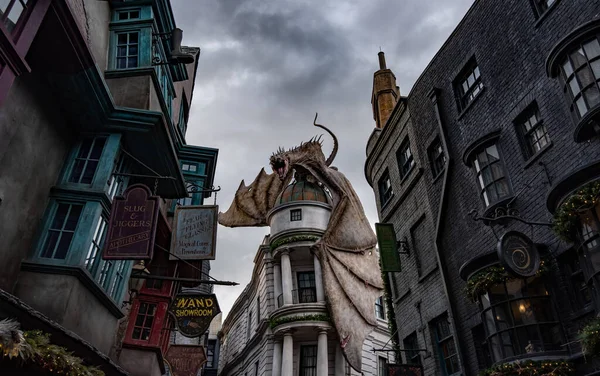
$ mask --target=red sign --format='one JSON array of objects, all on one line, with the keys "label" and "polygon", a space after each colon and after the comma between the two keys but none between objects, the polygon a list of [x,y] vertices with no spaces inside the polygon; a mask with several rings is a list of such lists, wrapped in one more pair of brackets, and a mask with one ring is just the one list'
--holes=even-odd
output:
[{"label": "red sign", "polygon": [[171,344],[168,350],[165,359],[173,376],[197,376],[198,371],[207,360],[203,346],[191,345],[177,345]]},{"label": "red sign", "polygon": [[390,376],[423,376],[423,370],[422,366],[418,365],[398,364],[387,364],[388,370],[387,374]]},{"label": "red sign", "polygon": [[103,255],[103,259],[121,259],[125,260],[142,259],[151,259],[153,254],[155,234],[159,209],[159,196],[152,196],[149,188],[141,184],[131,185],[124,193],[122,197],[116,197],[113,202]]}]

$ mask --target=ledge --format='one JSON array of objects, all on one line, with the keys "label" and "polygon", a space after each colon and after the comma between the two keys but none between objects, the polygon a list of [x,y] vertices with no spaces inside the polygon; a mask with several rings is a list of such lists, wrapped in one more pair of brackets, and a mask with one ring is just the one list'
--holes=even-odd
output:
[{"label": "ledge", "polygon": [[600,176],[600,159],[566,173],[550,188],[546,200],[546,205],[549,212],[554,213],[557,208],[568,195],[585,184],[598,179]]},{"label": "ledge", "polygon": [[269,320],[273,320],[291,316],[295,315],[316,314],[327,314],[328,310],[325,302],[318,302],[314,303],[306,303],[285,305],[273,311],[272,312],[269,317]]},{"label": "ledge", "polygon": [[86,270],[79,266],[57,265],[52,265],[44,264],[28,261],[23,261],[21,265],[21,271],[46,274],[67,275],[76,277],[117,319],[124,317],[124,314],[112,298],[107,295],[104,290],[97,285],[95,281],[91,278]]}]

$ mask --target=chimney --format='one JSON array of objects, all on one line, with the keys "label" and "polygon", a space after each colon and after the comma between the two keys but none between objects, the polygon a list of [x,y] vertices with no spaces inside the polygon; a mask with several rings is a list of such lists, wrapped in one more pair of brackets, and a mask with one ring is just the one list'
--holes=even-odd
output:
[{"label": "chimney", "polygon": [[400,96],[399,89],[396,84],[396,77],[390,69],[387,70],[384,52],[380,51],[378,54],[380,69],[374,73],[373,83],[372,102],[373,115],[376,123],[376,127],[380,129],[384,127],[392,112]]}]

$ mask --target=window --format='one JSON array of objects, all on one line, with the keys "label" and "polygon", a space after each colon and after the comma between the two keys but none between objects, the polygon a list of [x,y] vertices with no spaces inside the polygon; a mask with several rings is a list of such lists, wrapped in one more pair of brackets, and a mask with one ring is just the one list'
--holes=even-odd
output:
[{"label": "window", "polygon": [[386,376],[388,375],[387,370],[387,359],[383,357],[378,357],[378,376]]},{"label": "window", "polygon": [[406,337],[403,341],[406,359],[407,364],[416,364],[421,365],[421,361],[419,349],[420,349],[416,332],[413,333]]},{"label": "window", "polygon": [[400,148],[397,153],[397,158],[400,171],[400,175],[403,180],[411,170],[414,165],[414,161],[410,146],[409,139],[403,142]]},{"label": "window", "polygon": [[141,302],[139,308],[138,313],[135,321],[132,334],[132,338],[136,340],[148,341],[150,337],[153,321],[157,311],[157,305],[155,304]]},{"label": "window", "polygon": [[181,169],[186,179],[186,185],[189,197],[181,198],[177,200],[173,207],[173,211],[176,204],[184,206],[189,205],[202,205],[203,201],[203,193],[201,192],[204,188],[204,184],[206,177],[206,168],[207,166],[205,162],[189,162],[185,161],[181,163]]},{"label": "window", "polygon": [[445,166],[446,158],[442,145],[439,138],[436,138],[429,147],[428,152],[429,159],[432,172],[433,176],[436,177],[442,172]]},{"label": "window", "polygon": [[4,25],[8,32],[12,32],[22,19],[28,8],[29,2],[28,0],[3,0],[0,5],[0,20]]},{"label": "window", "polygon": [[293,209],[295,210],[290,210],[290,221],[301,221],[302,219],[302,210],[300,209]]},{"label": "window", "polygon": [[179,113],[178,126],[183,136],[185,136],[187,128],[187,110],[186,112],[187,107],[185,101],[185,94],[182,98],[182,100]]},{"label": "window", "polygon": [[117,19],[120,21],[126,20],[139,19],[140,17],[140,12],[139,8],[134,10],[129,10],[117,11]]},{"label": "window", "polygon": [[251,337],[251,333],[252,319],[252,311],[250,310],[248,314],[247,332],[247,341],[249,341]]},{"label": "window", "polygon": [[581,267],[579,257],[578,255],[571,255],[568,261],[564,263],[566,266],[567,275],[570,276],[571,287],[573,292],[572,296],[573,306],[575,310],[584,308],[588,306],[592,303],[592,297],[590,289],[585,280]]},{"label": "window", "polygon": [[539,114],[539,111],[536,104],[534,104],[527,109],[517,118],[516,123],[526,158],[530,158],[536,154],[549,144],[550,139],[545,126]]},{"label": "window", "polygon": [[299,376],[316,376],[317,368],[317,346],[312,345],[308,346],[300,346],[300,369]]},{"label": "window", "polygon": [[257,309],[257,317],[256,315],[257,326],[260,322],[261,318],[261,312],[260,299],[258,296],[256,301]]},{"label": "window", "polygon": [[208,341],[207,352],[207,357],[206,368],[214,368],[215,352],[216,344],[216,340],[210,340]]},{"label": "window", "polygon": [[389,201],[393,194],[390,178],[388,170],[386,170],[380,179],[378,185],[381,205],[382,207]]},{"label": "window", "polygon": [[139,43],[139,32],[125,32],[116,34],[117,41],[116,50],[116,68],[119,69],[134,68],[138,67]]},{"label": "window", "polygon": [[600,44],[597,35],[595,37],[580,44],[577,49],[565,58],[561,65],[561,78],[568,96],[571,102],[571,111],[575,113],[577,118],[581,118],[592,108],[600,104],[600,93],[599,89],[600,73]]},{"label": "window", "polygon": [[378,297],[375,303],[375,313],[377,318],[383,320],[385,320],[386,316],[385,315],[385,309],[383,300],[383,296],[379,296],[381,297]]},{"label": "window", "polygon": [[316,294],[315,275],[313,270],[309,272],[297,272],[297,278],[298,286],[297,295],[298,303],[311,303],[316,302]]},{"label": "window", "polygon": [[533,277],[526,279],[510,279],[504,283],[496,284],[489,288],[486,294],[480,297],[480,305],[482,309],[482,320],[486,328],[487,340],[494,363],[504,359],[524,354],[548,351],[561,350],[562,337],[558,320],[548,290],[540,277]]},{"label": "window", "polygon": [[129,177],[118,175],[113,174],[116,173],[124,173],[128,171],[128,166],[127,161],[123,153],[118,156],[113,173],[110,177],[108,183],[108,195],[112,200],[116,196],[122,194],[129,180]]},{"label": "window", "polygon": [[259,368],[259,362],[257,362],[259,361],[255,362],[254,372],[254,376],[258,376]]},{"label": "window", "polygon": [[433,326],[434,335],[437,347],[441,370],[443,375],[446,376],[457,374],[461,371],[460,370],[456,348],[453,337],[451,333],[447,316],[442,317],[437,319]]},{"label": "window", "polygon": [[538,18],[548,10],[551,6],[557,2],[557,0],[532,0],[534,7],[536,11],[536,14]]},{"label": "window", "polygon": [[493,362],[490,355],[489,348],[488,344],[487,344],[485,332],[483,324],[478,324],[471,330],[478,366],[480,370],[482,370],[492,366]]},{"label": "window", "polygon": [[481,195],[486,207],[499,201],[511,195],[511,191],[504,171],[504,167],[501,161],[497,146],[494,144],[485,147],[479,152],[475,154],[473,163],[481,191]]},{"label": "window", "polygon": [[459,111],[464,110],[475,98],[483,89],[479,68],[475,60],[472,60],[464,69],[462,73],[457,78],[454,85],[458,103]]},{"label": "window", "polygon": [[91,184],[97,169],[106,141],[106,137],[97,137],[93,138],[87,138],[83,140],[80,146],[68,180],[71,183]]},{"label": "window", "polygon": [[[161,265],[154,263],[149,266],[150,275],[163,276],[169,276],[169,269],[168,265]],[[157,290],[161,290],[164,285],[163,280],[147,279],[145,282],[145,288],[150,289]]]},{"label": "window", "polygon": [[89,272],[93,275],[98,265],[101,261],[101,255],[103,243],[107,228],[107,220],[103,217],[101,217],[97,225],[87,254],[84,263],[84,265]]},{"label": "window", "polygon": [[77,204],[58,203],[54,215],[47,233],[45,241],[41,253],[41,257],[55,259],[65,259],[70,247],[84,206]]}]

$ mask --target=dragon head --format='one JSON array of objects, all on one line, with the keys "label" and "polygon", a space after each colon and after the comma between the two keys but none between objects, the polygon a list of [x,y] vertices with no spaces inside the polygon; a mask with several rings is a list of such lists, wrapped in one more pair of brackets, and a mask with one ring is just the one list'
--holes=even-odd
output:
[{"label": "dragon head", "polygon": [[291,169],[296,169],[306,164],[311,161],[322,161],[326,166],[330,166],[334,159],[337,153],[338,145],[337,137],[328,129],[321,125],[316,123],[318,113],[317,112],[313,124],[318,127],[325,129],[333,138],[334,142],[334,147],[332,153],[326,160],[322,150],[322,143],[321,136],[313,137],[310,141],[301,143],[300,146],[287,150],[280,147],[277,152],[272,154],[270,158],[270,164],[273,171],[279,176],[280,180],[284,180],[288,175]]}]

